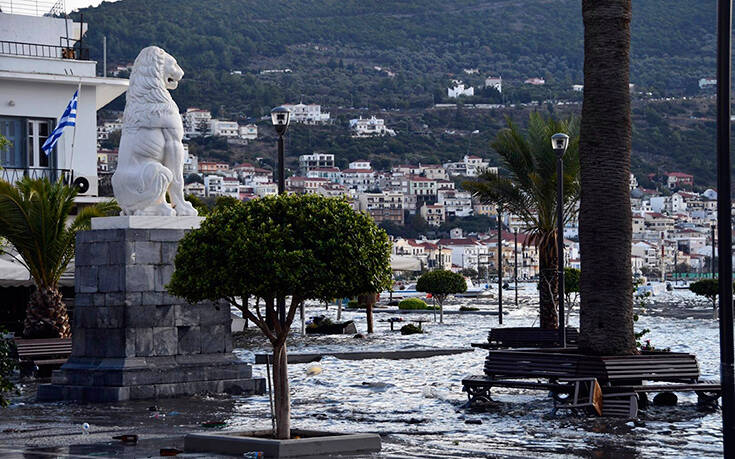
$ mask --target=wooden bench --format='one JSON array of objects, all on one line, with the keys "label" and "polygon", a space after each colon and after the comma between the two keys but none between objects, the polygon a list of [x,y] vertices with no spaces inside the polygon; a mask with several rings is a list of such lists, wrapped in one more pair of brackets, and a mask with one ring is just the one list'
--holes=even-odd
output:
[{"label": "wooden bench", "polygon": [[471,407],[486,404],[492,401],[491,392],[492,387],[503,387],[550,391],[552,395],[554,406],[552,414],[556,414],[559,409],[569,409],[575,412],[581,409],[594,409],[601,415],[599,399],[601,394],[599,386],[594,378],[576,378],[562,379],[557,382],[533,382],[529,381],[493,379],[483,375],[473,375],[462,380],[463,389],[468,395],[468,401],[463,407]]},{"label": "wooden bench", "polygon": [[[690,391],[697,392],[700,404],[710,404],[720,396],[721,388],[719,384],[699,382],[699,367],[695,356],[684,353],[646,353],[630,356],[592,356],[576,354],[574,350],[548,349],[534,350],[491,350],[486,359],[484,369],[486,377],[489,381],[502,381],[532,379],[547,379],[550,384],[575,378],[595,378],[599,383],[604,394],[603,403],[603,414],[618,415],[625,413],[625,417],[636,417],[630,414],[637,414],[638,406],[646,406],[646,393],[657,392],[681,392]],[[643,384],[647,381],[670,384]],[[608,410],[604,408],[607,401],[611,405]],[[631,400],[631,393],[636,399],[635,405]],[[485,396],[489,397],[490,385]]]},{"label": "wooden bench", "polygon": [[59,367],[65,363],[71,354],[72,348],[72,343],[71,338],[62,339],[59,338],[55,339],[14,339],[17,356],[20,362],[21,376],[42,375],[49,375],[51,369]]},{"label": "wooden bench", "polygon": [[[519,348],[552,348],[561,346],[560,342],[559,331],[551,329],[543,329],[536,327],[510,327],[508,328],[494,328],[488,333],[488,343],[471,343],[473,347],[488,349]],[[578,333],[577,328],[567,327],[566,332],[566,341],[568,346],[575,347],[578,340]]]}]

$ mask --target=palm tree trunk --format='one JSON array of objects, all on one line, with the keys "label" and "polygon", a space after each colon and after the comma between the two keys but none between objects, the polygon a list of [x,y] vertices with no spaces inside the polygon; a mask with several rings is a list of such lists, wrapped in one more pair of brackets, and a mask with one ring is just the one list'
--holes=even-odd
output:
[{"label": "palm tree trunk", "polygon": [[287,353],[285,343],[274,346],[273,367],[273,378],[276,426],[276,439],[290,439],[290,398],[287,365]]},{"label": "palm tree trunk", "polygon": [[558,289],[556,266],[557,254],[553,238],[543,238],[543,240],[539,245],[539,302],[540,324],[541,329],[554,329],[558,328],[558,313],[555,299],[557,295]]},{"label": "palm tree trunk", "polygon": [[62,296],[59,290],[54,287],[38,288],[32,293],[28,304],[23,334],[25,338],[67,338],[71,337],[71,330],[69,322],[69,318],[66,307],[62,300]]},{"label": "palm tree trunk", "polygon": [[601,355],[630,354],[636,352],[633,328],[631,249],[632,230],[629,194],[631,131],[629,80],[631,0],[582,0],[585,54],[584,65],[584,94],[580,138],[581,198],[579,221],[579,234],[582,270],[580,284],[581,293],[579,346],[585,352]]}]

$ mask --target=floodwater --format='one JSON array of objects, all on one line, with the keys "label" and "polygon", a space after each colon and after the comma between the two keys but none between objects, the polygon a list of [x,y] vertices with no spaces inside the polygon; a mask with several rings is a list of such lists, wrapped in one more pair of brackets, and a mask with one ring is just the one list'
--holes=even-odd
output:
[{"label": "floodwater", "polygon": [[[551,414],[552,402],[547,393],[510,389],[493,390],[495,402],[486,412],[470,412],[461,408],[467,397],[461,390],[461,378],[471,374],[481,374],[485,350],[424,359],[343,361],[327,356],[318,363],[289,365],[293,427],[346,432],[374,432],[382,435],[383,451],[374,457],[581,457],[648,458],[721,457],[720,411],[698,412],[695,394],[681,394],[676,408],[651,407],[640,425],[613,419]],[[25,428],[39,427],[41,417],[64,418],[68,424],[85,419],[100,430],[128,422],[138,429],[182,434],[208,420],[223,421],[225,431],[270,427],[268,395],[249,397],[220,398],[198,397],[183,401],[158,401],[171,416],[158,418],[145,410],[150,401],[104,406],[64,404],[34,404],[27,398],[4,411]],[[397,329],[392,333],[388,323],[378,321],[398,314],[376,314],[376,334],[360,340],[349,336],[299,337],[298,315],[288,350],[314,352],[405,349],[415,347],[468,347],[471,342],[485,342],[489,328],[499,325],[497,316],[470,314],[444,314],[444,324],[431,322],[434,313],[419,314],[403,315],[405,321],[426,318],[424,335],[401,336]],[[697,354],[703,379],[719,380],[718,328],[708,303],[696,300],[690,292],[678,291],[654,298],[652,303],[641,313],[635,329],[650,328],[647,338],[655,347]],[[537,315],[535,287],[527,284],[520,293],[520,305],[515,307],[513,291],[504,291],[504,326],[532,326]],[[254,330],[243,340],[249,348],[234,351],[245,361],[253,362],[254,353],[268,350],[262,339],[256,339]],[[497,310],[496,299],[460,299],[446,305],[445,310],[457,310],[460,305],[473,305],[485,310]],[[337,308],[315,304],[307,305],[307,317],[323,313],[335,320]],[[354,319],[361,334],[366,331],[364,311],[343,311],[343,319]],[[307,376],[307,368],[317,364],[324,370],[316,376]],[[265,377],[265,365],[255,365],[254,376]],[[10,418],[0,419],[0,429],[14,424]],[[570,325],[577,325],[577,316],[573,313]]]}]

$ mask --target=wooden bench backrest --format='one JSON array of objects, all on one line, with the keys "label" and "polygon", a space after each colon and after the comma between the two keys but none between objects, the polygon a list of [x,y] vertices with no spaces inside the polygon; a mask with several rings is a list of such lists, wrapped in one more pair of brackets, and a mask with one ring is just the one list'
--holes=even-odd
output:
[{"label": "wooden bench backrest", "polygon": [[39,356],[71,354],[72,348],[72,343],[70,338],[64,339],[14,339],[19,358]]},{"label": "wooden bench backrest", "polygon": [[[559,344],[559,330],[552,330],[542,329],[535,327],[517,327],[505,329],[501,328],[492,329],[489,333],[488,340],[491,344],[495,344],[504,347],[551,347]],[[576,344],[578,339],[578,333],[577,328],[567,327],[566,334],[566,339],[568,344]]]}]

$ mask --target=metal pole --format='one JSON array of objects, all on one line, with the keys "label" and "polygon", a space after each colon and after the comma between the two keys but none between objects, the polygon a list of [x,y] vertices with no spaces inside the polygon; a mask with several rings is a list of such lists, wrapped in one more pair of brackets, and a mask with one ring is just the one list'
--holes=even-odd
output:
[{"label": "metal pole", "polygon": [[564,225],[563,218],[563,157],[564,151],[562,150],[558,152],[557,169],[557,261],[558,300],[559,310],[559,324],[560,342],[563,348],[566,348],[566,335],[564,301],[564,238],[563,229]]},{"label": "metal pole", "polygon": [[503,270],[502,261],[502,233],[501,210],[500,206],[497,210],[498,245],[498,298],[499,302],[498,306],[499,316],[499,324],[503,324],[503,308],[502,289],[503,285],[502,283],[503,275],[502,268]]},{"label": "metal pole", "polygon": [[515,289],[515,306],[518,307],[518,230],[516,227],[514,234],[514,267]]},{"label": "metal pole", "polygon": [[732,273],[731,176],[730,138],[731,134],[730,122],[731,110],[731,68],[732,0],[718,0],[717,30],[718,40],[717,91],[717,184],[718,260],[719,272],[723,282],[719,282],[720,344],[722,399],[723,438],[724,457],[728,458],[735,457],[735,379],[733,363],[735,359],[733,344],[733,306]]},{"label": "metal pole", "polygon": [[102,76],[106,78],[107,60],[107,53],[106,36],[103,36],[103,69]]},{"label": "metal pole", "polygon": [[[284,152],[284,143],[283,136],[281,133],[278,138],[278,194],[281,195],[285,193],[285,185]],[[284,327],[286,322],[286,300],[285,295],[279,294],[277,298],[278,315],[279,315],[281,326]]]},{"label": "metal pole", "polygon": [[711,242],[712,246],[711,255],[711,264],[710,262],[711,267],[712,279],[716,278],[715,277],[715,263],[716,257],[715,230],[715,226],[714,224],[711,228]]},{"label": "metal pole", "polygon": [[285,194],[285,177],[284,154],[284,142],[283,135],[279,135],[278,140],[278,194]]}]

